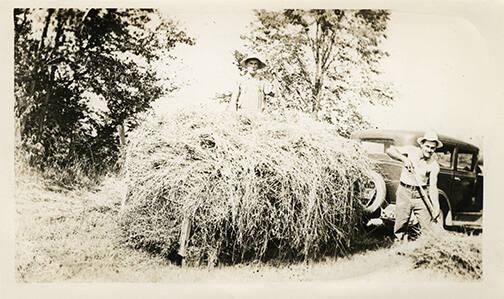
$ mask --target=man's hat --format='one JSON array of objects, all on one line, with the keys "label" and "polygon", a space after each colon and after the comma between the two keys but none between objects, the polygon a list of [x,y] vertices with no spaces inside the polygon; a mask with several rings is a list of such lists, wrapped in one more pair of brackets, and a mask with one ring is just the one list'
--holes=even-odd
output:
[{"label": "man's hat", "polygon": [[424,136],[417,139],[418,144],[422,144],[426,141],[433,141],[437,143],[437,148],[441,148],[443,145],[443,143],[438,139],[438,135],[435,132],[431,131],[427,131],[429,132],[425,132]]},{"label": "man's hat", "polygon": [[248,61],[254,59],[256,59],[259,63],[259,68],[263,68],[267,65],[264,62],[264,60],[260,58],[260,56],[256,54],[251,54],[247,56],[242,60],[241,64],[245,67]]}]

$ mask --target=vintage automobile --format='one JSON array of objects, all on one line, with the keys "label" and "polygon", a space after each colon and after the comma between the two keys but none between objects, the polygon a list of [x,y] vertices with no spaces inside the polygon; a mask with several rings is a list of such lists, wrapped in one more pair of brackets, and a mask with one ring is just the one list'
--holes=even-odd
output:
[{"label": "vintage automobile", "polygon": [[[438,177],[439,200],[441,211],[440,223],[447,229],[456,228],[482,229],[483,193],[483,168],[482,157],[478,147],[469,143],[450,137],[440,135],[439,139],[443,142],[443,146],[436,151],[436,157],[440,166],[440,173]],[[386,154],[386,150],[392,145],[400,146],[407,145],[417,145],[417,138],[423,136],[423,132],[383,130],[367,130],[354,133],[352,138],[360,141],[370,157],[377,164],[377,171],[372,173],[370,182],[360,189],[359,193],[371,224],[394,224],[395,196],[402,167],[402,163],[391,158]]]}]

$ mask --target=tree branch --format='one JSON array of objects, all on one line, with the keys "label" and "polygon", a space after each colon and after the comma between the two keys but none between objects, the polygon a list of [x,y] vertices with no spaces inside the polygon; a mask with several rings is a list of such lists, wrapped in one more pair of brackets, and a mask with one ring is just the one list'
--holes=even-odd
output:
[{"label": "tree branch", "polygon": [[41,38],[37,51],[37,54],[40,54],[40,52],[44,45],[44,40],[46,39],[49,25],[50,25],[50,21],[53,14],[55,10],[53,9],[48,9],[48,13],[45,19],[45,22]]},{"label": "tree branch", "polygon": [[303,76],[302,76],[308,84],[310,84],[311,88],[312,86],[313,88],[314,82],[311,81],[310,76],[307,71],[306,68],[305,64],[303,63],[301,59],[297,53],[294,54],[294,55],[297,61],[300,66],[301,71]]},{"label": "tree branch", "polygon": [[335,41],[336,36],[336,32],[334,31],[332,31],[332,33],[330,37],[330,41],[328,46],[323,54],[322,63],[322,68],[323,72],[327,71],[327,70],[330,66],[330,64],[335,60],[333,59],[329,59],[332,52]]}]

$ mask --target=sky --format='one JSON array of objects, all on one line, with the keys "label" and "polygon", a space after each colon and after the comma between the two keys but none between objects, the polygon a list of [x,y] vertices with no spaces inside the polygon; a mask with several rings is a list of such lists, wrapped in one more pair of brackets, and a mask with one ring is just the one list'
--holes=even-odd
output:
[{"label": "sky", "polygon": [[[383,61],[383,79],[389,81],[396,92],[395,102],[389,107],[363,105],[362,110],[377,127],[387,129],[433,130],[482,145],[482,137],[490,125],[485,119],[484,102],[493,96],[490,91],[492,81],[486,78],[491,76],[492,60],[485,37],[479,32],[477,27],[467,19],[453,16],[415,13],[392,10],[387,32],[388,37],[382,45],[391,55]],[[173,100],[164,100],[158,103],[158,110],[171,109],[174,105],[207,101],[218,92],[228,91],[238,74],[233,62],[232,52],[243,47],[240,35],[247,32],[247,27],[254,18],[252,10],[197,11],[173,12],[169,10],[162,10],[167,17],[179,21],[181,27],[196,39],[196,45],[179,47],[174,50],[173,54],[181,59],[171,70],[177,73],[177,80],[185,86],[180,91],[172,95]]]},{"label": "sky", "polygon": [[391,82],[397,93],[393,107],[368,107],[367,111],[370,118],[379,126],[385,128],[398,128],[424,130],[431,129],[463,139],[470,139],[479,144],[488,124],[481,120],[485,112],[484,104],[491,96],[491,81],[484,78],[491,75],[492,59],[484,38],[473,24],[465,19],[440,15],[405,13],[392,12],[387,39],[384,46],[391,55],[384,62],[384,77]]},{"label": "sky", "polygon": [[192,46],[183,46],[175,48],[172,54],[182,60],[175,70],[177,74],[179,82],[187,86],[174,95],[179,103],[185,101],[194,102],[207,100],[212,97],[218,92],[225,92],[231,90],[232,85],[238,76],[237,68],[233,63],[234,59],[233,54],[234,50],[243,48],[243,42],[239,36],[245,33],[248,25],[253,19],[253,12],[249,10],[235,11],[221,10],[216,12],[200,11],[186,11],[174,13],[167,9],[162,10],[165,16],[179,21],[181,27],[191,36],[195,38],[196,44]]}]

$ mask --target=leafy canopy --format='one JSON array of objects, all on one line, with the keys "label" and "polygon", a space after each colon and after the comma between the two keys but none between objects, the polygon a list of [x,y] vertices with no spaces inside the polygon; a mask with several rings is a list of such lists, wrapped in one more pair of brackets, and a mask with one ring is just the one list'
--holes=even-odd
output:
[{"label": "leafy canopy", "polygon": [[[255,10],[256,21],[252,25],[250,33],[242,37],[246,42],[248,48],[263,55],[267,59],[268,66],[264,75],[277,84],[278,98],[272,100],[272,109],[295,109],[310,113],[317,118],[338,125],[340,134],[348,136],[353,130],[369,125],[359,112],[358,107],[361,103],[389,104],[393,98],[390,87],[380,79],[380,63],[387,54],[380,46],[385,37],[389,12],[384,10],[322,10],[318,9],[306,10],[291,9],[278,11]],[[245,54],[237,51],[234,57],[239,61]]]},{"label": "leafy canopy", "polygon": [[137,114],[150,107],[151,102],[176,88],[170,83],[170,78],[160,78],[153,66],[158,60],[169,61],[169,51],[179,43],[193,44],[193,40],[172,21],[164,19],[157,10],[148,9],[14,9],[15,37],[15,112],[20,147],[27,152],[31,164],[42,169],[50,167],[66,168],[78,161],[93,171],[101,170],[113,164],[118,155],[118,145],[115,134],[117,125],[135,126]]}]

